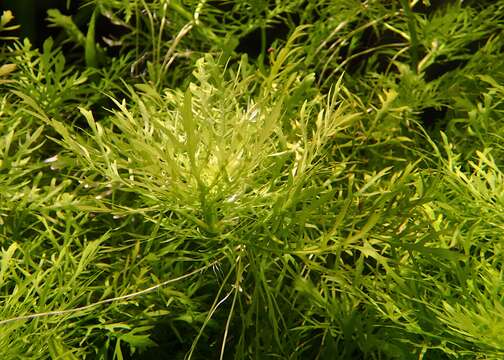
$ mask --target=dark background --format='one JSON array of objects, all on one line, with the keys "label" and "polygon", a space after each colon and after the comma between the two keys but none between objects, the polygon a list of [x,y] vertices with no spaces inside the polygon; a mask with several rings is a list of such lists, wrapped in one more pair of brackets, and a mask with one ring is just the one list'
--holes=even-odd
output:
[{"label": "dark background", "polygon": [[45,39],[49,36],[55,36],[59,33],[59,29],[46,27],[49,23],[45,20],[47,16],[46,10],[53,8],[58,8],[64,14],[74,14],[78,11],[81,1],[55,0],[4,0],[0,2],[0,10],[11,10],[15,17],[13,23],[21,25],[20,29],[16,30],[15,35],[19,36],[21,40],[27,36],[35,47],[40,47]]}]

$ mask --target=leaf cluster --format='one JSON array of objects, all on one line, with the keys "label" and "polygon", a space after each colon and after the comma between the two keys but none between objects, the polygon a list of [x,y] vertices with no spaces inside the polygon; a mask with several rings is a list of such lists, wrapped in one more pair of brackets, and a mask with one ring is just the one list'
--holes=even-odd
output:
[{"label": "leaf cluster", "polygon": [[[57,9],[48,10],[48,22],[63,31],[57,39],[48,38],[38,50],[27,39],[17,40],[8,34],[16,28],[13,12],[5,11],[0,20],[0,339],[2,359],[147,359],[151,358],[314,359],[497,359],[503,356],[502,232],[504,224],[502,23],[504,3],[500,0],[481,7],[478,2],[380,1],[153,1],[85,0],[76,14],[68,15]],[[99,31],[101,20],[121,31]],[[243,45],[258,34],[253,52]]]}]

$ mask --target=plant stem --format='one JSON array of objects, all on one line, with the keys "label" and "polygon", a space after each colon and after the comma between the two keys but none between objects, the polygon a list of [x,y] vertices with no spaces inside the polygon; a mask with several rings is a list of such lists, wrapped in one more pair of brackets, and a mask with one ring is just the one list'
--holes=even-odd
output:
[{"label": "plant stem", "polygon": [[408,0],[400,0],[401,4],[408,19],[408,25],[410,36],[410,46],[411,62],[415,72],[419,71],[417,68],[418,62],[418,44],[419,46],[418,40],[415,23],[414,15],[408,2]]}]

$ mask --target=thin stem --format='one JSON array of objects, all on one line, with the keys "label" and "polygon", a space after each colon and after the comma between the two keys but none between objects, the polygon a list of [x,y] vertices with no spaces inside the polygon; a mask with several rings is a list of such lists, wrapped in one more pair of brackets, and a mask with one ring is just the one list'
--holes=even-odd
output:
[{"label": "thin stem", "polygon": [[400,0],[401,4],[408,19],[408,26],[410,34],[410,44],[411,62],[415,72],[419,71],[418,70],[418,60],[419,62],[418,48],[419,44],[416,29],[414,15],[408,2],[408,0]]},{"label": "thin stem", "polygon": [[129,294],[103,300],[80,307],[71,309],[46,312],[20,316],[8,319],[1,320],[0,325],[3,325],[17,321],[34,319],[42,317],[66,315],[82,311],[101,305],[117,301],[127,300],[151,292],[167,285],[192,276],[214,266],[221,261],[222,261],[223,257],[207,265],[188,273],[173,279],[170,279],[161,283],[145,289]]}]

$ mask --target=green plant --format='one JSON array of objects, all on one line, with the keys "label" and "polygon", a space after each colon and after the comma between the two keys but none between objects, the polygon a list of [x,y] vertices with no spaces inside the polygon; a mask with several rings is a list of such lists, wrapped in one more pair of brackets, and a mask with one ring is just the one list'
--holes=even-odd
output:
[{"label": "green plant", "polygon": [[[482,8],[477,2],[379,1],[126,1],[83,1],[73,15],[54,8],[47,13],[50,25],[63,30],[36,50],[28,39],[17,40],[3,31],[15,30],[12,13],[5,11],[0,21],[0,223],[0,353],[4,359],[148,359],[152,358],[287,359],[497,359],[502,357],[502,251],[500,243],[503,228],[502,119],[502,37],[498,32],[504,7],[499,1]],[[243,46],[258,34],[253,51]]]}]

